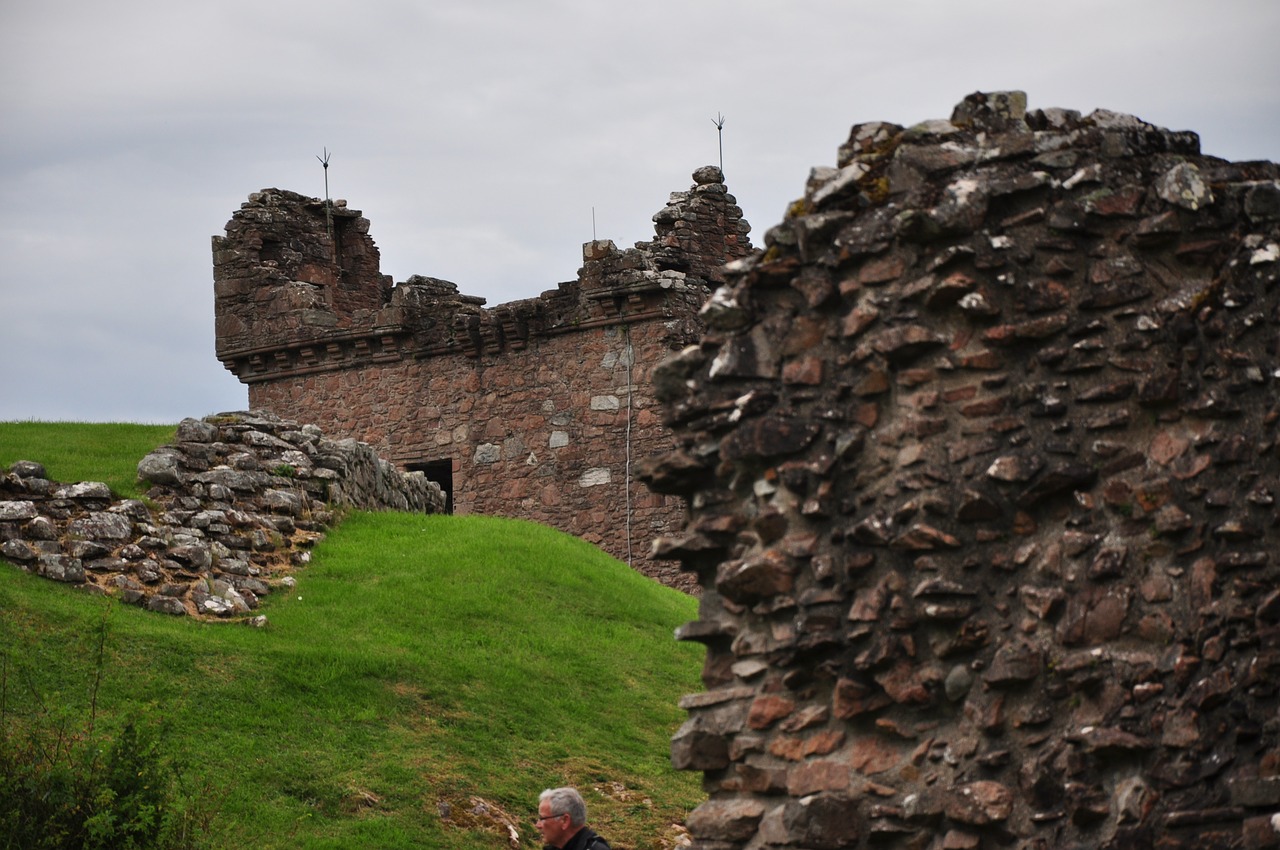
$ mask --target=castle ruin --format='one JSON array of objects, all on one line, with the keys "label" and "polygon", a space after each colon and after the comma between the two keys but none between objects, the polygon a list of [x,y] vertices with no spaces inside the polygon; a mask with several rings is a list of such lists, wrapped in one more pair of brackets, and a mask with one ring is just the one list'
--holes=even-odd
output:
[{"label": "castle ruin", "polygon": [[1107,110],[1028,109],[1022,92],[971,94],[946,118],[906,127],[880,122],[854,125],[833,166],[813,169],[801,197],[755,253],[714,168],[658,215],[658,238],[628,251],[590,242],[579,279],[539,298],[487,310],[446,282],[415,278],[395,286],[377,274],[377,255],[360,214],[275,190],[255,195],[215,241],[219,357],[250,386],[251,403],[372,442],[403,466],[447,470],[458,509],[527,516],[595,541],[619,557],[643,536],[656,538],[652,575],[696,582],[700,613],[677,637],[705,644],[704,690],[682,700],[690,716],[671,742],[675,766],[702,772],[708,799],[687,818],[694,850],[1229,850],[1280,847],[1280,196],[1280,165],[1228,162],[1200,153],[1198,137]]},{"label": "castle ruin", "polygon": [[651,492],[635,479],[631,464],[672,446],[652,396],[650,371],[668,355],[697,340],[703,328],[697,314],[712,286],[722,283],[724,263],[750,254],[749,228],[718,167],[698,168],[689,191],[671,193],[669,204],[655,215],[655,239],[624,250],[605,240],[585,244],[579,277],[537,297],[487,308],[482,298],[461,294],[452,282],[417,276],[395,285],[381,270],[368,219],[346,206],[275,189],[254,193],[213,241],[217,357],[248,387],[250,407],[366,442],[403,469],[422,471],[448,493],[451,511],[519,517],[547,524],[589,541],[654,578],[688,590],[693,582],[672,563],[649,559],[654,537],[676,532],[684,518],[680,499]]}]

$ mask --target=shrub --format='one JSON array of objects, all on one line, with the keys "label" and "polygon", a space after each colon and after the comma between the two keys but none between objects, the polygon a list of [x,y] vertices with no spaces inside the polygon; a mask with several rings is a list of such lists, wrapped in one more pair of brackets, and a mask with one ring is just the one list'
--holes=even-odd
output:
[{"label": "shrub", "polygon": [[174,850],[199,846],[200,833],[207,834],[210,818],[197,797],[181,797],[175,767],[163,753],[164,735],[159,727],[129,719],[114,736],[95,729],[97,696],[105,665],[106,611],[99,632],[89,709],[77,720],[75,708],[50,709],[31,686],[34,709],[24,717],[9,711],[9,655],[0,656],[0,850]]},{"label": "shrub", "polygon": [[6,848],[56,849],[158,848],[167,816],[168,780],[154,735],[129,721],[114,740],[105,740],[84,730],[70,735],[63,729],[31,725],[15,730],[9,722],[0,740],[0,831]]}]

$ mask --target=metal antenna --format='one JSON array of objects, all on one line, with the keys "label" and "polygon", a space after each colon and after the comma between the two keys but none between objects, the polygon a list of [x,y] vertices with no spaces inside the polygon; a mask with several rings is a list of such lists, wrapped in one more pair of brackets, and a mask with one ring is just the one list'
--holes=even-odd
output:
[{"label": "metal antenna", "polygon": [[725,117],[718,112],[717,118],[713,120],[717,128],[718,133],[719,155],[719,166],[723,176],[723,152],[722,133],[725,122]]},{"label": "metal antenna", "polygon": [[323,157],[319,156],[316,157],[322,164],[324,171],[325,195],[326,224],[327,234],[332,242],[332,217],[331,213],[332,205],[330,198],[328,182],[328,174],[329,160],[331,155],[326,146],[323,150]]},{"label": "metal antenna", "polygon": [[596,207],[592,206],[592,224],[593,242],[597,240],[596,231],[596,227],[595,208]]}]

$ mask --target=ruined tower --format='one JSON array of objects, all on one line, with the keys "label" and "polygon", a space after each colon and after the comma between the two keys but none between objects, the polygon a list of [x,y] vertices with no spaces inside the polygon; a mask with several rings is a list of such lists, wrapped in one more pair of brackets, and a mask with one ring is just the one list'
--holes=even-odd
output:
[{"label": "ruined tower", "polygon": [[346,206],[275,189],[254,193],[213,241],[217,356],[249,388],[250,407],[319,426],[327,433],[364,440],[402,468],[422,471],[446,489],[454,512],[512,516],[542,522],[586,539],[657,579],[690,588],[673,564],[649,559],[652,538],[675,530],[683,516],[679,499],[650,492],[634,479],[633,461],[670,448],[670,434],[657,415],[649,377],[654,365],[700,336],[699,310],[711,288],[723,281],[723,264],[750,254],[749,229],[718,168],[706,167],[655,216],[655,239],[624,250],[605,240],[585,244],[578,277],[536,297],[486,309],[484,299],[462,294],[452,282],[417,276],[397,284],[381,273],[368,219]]}]

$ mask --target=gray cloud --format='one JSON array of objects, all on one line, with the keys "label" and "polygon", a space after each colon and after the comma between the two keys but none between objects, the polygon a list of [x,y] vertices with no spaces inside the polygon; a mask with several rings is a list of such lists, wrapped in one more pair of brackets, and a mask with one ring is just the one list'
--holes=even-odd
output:
[{"label": "gray cloud", "polygon": [[0,109],[7,125],[0,146],[0,419],[171,421],[244,406],[246,394],[214,358],[210,240],[250,192],[273,186],[322,196],[321,148],[332,150],[331,191],[368,215],[387,272],[400,280],[417,273],[447,278],[494,304],[536,294],[574,276],[595,215],[597,235],[626,244],[652,236],[650,217],[698,166],[717,161],[716,113],[725,114],[724,151],[727,180],[759,237],[799,195],[810,167],[831,164],[852,123],[880,119],[908,123],[945,115],[972,90],[1024,89],[1033,107],[1110,108],[1169,127],[1200,131],[1205,152],[1231,159],[1280,159],[1280,59],[1272,44],[1280,25],[1280,3],[1220,0],[1209,10],[1192,0],[1032,3],[1016,0],[872,3],[849,0],[660,0],[648,3],[376,0],[356,6],[334,0],[179,4],[158,0],[10,0],[0,8]]}]

